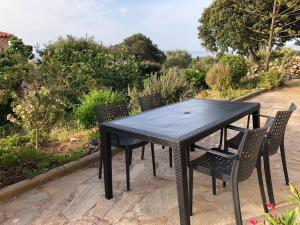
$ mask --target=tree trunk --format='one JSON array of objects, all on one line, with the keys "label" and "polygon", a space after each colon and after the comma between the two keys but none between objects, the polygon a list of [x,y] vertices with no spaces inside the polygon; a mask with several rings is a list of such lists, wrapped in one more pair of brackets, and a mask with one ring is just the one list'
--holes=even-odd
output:
[{"label": "tree trunk", "polygon": [[272,20],[270,30],[269,38],[268,42],[267,55],[266,59],[265,72],[267,72],[269,70],[270,58],[272,52],[273,44],[274,32],[275,28],[275,24],[277,13],[277,0],[274,0],[272,16]]},{"label": "tree trunk", "polygon": [[37,151],[39,148],[39,141],[40,143],[39,137],[40,133],[39,135],[39,129],[37,126],[36,131],[35,137],[36,135],[35,140],[36,138],[35,142],[36,140],[35,147]]},{"label": "tree trunk", "polygon": [[248,51],[250,62],[253,64],[257,64],[258,60],[256,52],[251,48],[249,48]]}]

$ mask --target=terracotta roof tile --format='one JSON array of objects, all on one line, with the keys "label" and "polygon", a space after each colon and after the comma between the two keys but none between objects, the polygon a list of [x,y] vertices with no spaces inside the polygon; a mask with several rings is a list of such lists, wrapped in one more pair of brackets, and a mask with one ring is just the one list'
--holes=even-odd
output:
[{"label": "terracotta roof tile", "polygon": [[3,32],[0,31],[0,38],[9,38],[14,37],[14,35],[9,33]]}]

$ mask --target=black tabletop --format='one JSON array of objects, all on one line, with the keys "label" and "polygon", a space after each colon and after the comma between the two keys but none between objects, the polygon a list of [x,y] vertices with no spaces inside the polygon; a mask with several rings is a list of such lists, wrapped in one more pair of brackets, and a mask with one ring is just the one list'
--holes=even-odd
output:
[{"label": "black tabletop", "polygon": [[109,128],[122,129],[120,130],[142,134],[148,136],[157,137],[177,141],[183,140],[205,131],[212,129],[218,129],[223,126],[231,123],[245,115],[252,113],[260,107],[259,103],[236,102],[228,101],[218,101],[206,100],[192,99],[186,101],[158,108],[153,110],[147,111],[137,115],[109,122],[103,124],[104,127]]}]

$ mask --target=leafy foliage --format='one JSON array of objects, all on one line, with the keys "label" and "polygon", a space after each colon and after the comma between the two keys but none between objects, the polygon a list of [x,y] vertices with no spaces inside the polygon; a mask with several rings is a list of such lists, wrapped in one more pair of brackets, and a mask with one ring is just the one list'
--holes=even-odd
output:
[{"label": "leafy foliage", "polygon": [[220,91],[224,91],[229,89],[230,87],[231,89],[232,80],[230,70],[228,66],[229,65],[216,64],[208,71],[206,79],[206,83],[208,84],[211,89]]},{"label": "leafy foliage", "polygon": [[0,114],[0,124],[6,124],[7,120],[6,119],[6,115],[12,113],[12,109],[11,105],[13,100],[13,97],[19,94],[21,87],[22,82],[27,70],[30,68],[29,61],[34,56],[32,52],[32,47],[24,44],[22,40],[15,37],[10,39],[10,47],[5,51],[0,53],[0,109],[1,107]]},{"label": "leafy foliage", "polygon": [[186,69],[184,72],[184,73],[186,77],[189,82],[190,83],[191,83],[195,90],[197,90],[202,89],[207,87],[206,81],[206,77],[207,71],[206,69],[198,69],[200,70],[194,69]]},{"label": "leafy foliage", "polygon": [[217,58],[216,58],[212,56],[205,56],[203,57],[199,57],[195,59],[194,59],[189,67],[189,68],[199,70],[209,70],[216,62],[217,64]]},{"label": "leafy foliage", "polygon": [[238,86],[242,78],[244,78],[246,75],[248,70],[248,66],[247,63],[244,58],[238,56],[232,55],[226,55],[222,57],[221,57],[219,61],[220,64],[228,66],[230,71],[232,83],[233,86],[236,87]]},{"label": "leafy foliage", "polygon": [[166,103],[172,103],[193,95],[193,89],[186,78],[184,72],[177,68],[172,68],[165,70],[159,77],[156,73],[144,81],[144,87],[142,91],[140,91],[136,87],[128,89],[128,95],[130,98],[130,107],[132,112],[135,113],[139,111],[139,107],[138,98],[139,96],[148,95],[159,93],[161,94]]},{"label": "leafy foliage", "polygon": [[96,126],[96,109],[97,105],[102,104],[115,103],[122,102],[126,101],[126,98],[122,95],[108,90],[98,91],[95,90],[84,96],[83,100],[80,106],[77,108],[75,113],[77,118],[82,125],[86,128],[91,128]]},{"label": "leafy foliage", "polygon": [[[209,50],[215,52],[229,52],[230,50],[237,51],[237,53],[251,57],[255,62],[256,58],[256,53],[260,48],[269,46],[272,50],[273,46],[279,47],[283,46],[287,41],[295,39],[300,31],[300,21],[297,13],[299,10],[299,4],[298,0],[286,1],[275,0],[257,1],[259,0],[252,1],[248,0],[244,1],[230,0],[216,0],[205,10],[200,19],[199,33],[199,37],[202,41],[203,46]],[[272,15],[274,11],[277,15]],[[273,9],[275,4],[275,12]]]},{"label": "leafy foliage", "polygon": [[140,64],[143,76],[143,78],[148,78],[151,74],[155,73],[159,73],[162,68],[162,65],[159,63],[151,61],[142,61]]},{"label": "leafy foliage", "polygon": [[268,89],[274,87],[278,87],[282,85],[283,83],[283,75],[277,71],[273,70],[271,70],[265,73],[261,76],[260,85],[261,88],[265,88]]},{"label": "leafy foliage", "polygon": [[[23,125],[25,129],[35,137],[35,144],[37,150],[43,141],[47,140],[49,134],[52,128],[57,121],[64,108],[64,103],[59,95],[54,89],[50,90],[45,87],[33,87],[32,89],[25,92],[23,98],[19,100],[17,104],[14,108],[14,111],[20,120],[16,121]],[[11,121],[16,119],[10,118]]]},{"label": "leafy foliage", "polygon": [[166,59],[166,57],[163,51],[158,48],[157,45],[153,44],[152,40],[144,35],[140,33],[131,36],[125,39],[124,40],[121,44],[125,45],[129,50],[130,52],[134,54],[137,59],[142,62],[143,61],[147,61],[154,62],[162,64]]},{"label": "leafy foliage", "polygon": [[[290,190],[292,194],[293,195],[289,196],[288,200],[291,204],[296,205],[296,208],[292,210],[287,212],[280,216],[277,215],[275,206],[271,204],[267,204],[269,212],[265,215],[266,221],[262,224],[267,225],[297,225],[297,218],[299,214],[300,200],[299,190],[292,185],[290,185]],[[259,225],[260,223],[252,217],[249,222],[250,225]]]},{"label": "leafy foliage", "polygon": [[68,101],[67,103],[70,108],[74,108],[80,101],[83,95],[89,93],[90,91],[104,87],[110,88],[114,90],[123,91],[127,89],[128,85],[141,85],[142,81],[140,66],[134,55],[132,55],[126,47],[122,45],[115,49],[111,49],[109,50],[97,43],[91,38],[87,37],[78,39],[68,35],[67,39],[60,38],[55,42],[48,45],[42,53],[42,65],[48,72],[52,74],[51,78],[49,82],[55,82],[60,81],[60,84]]},{"label": "leafy foliage", "polygon": [[190,65],[192,61],[192,57],[191,54],[184,50],[176,50],[174,51],[168,51],[167,54],[167,59],[164,65],[166,69],[167,68],[175,67],[182,68],[186,68]]}]

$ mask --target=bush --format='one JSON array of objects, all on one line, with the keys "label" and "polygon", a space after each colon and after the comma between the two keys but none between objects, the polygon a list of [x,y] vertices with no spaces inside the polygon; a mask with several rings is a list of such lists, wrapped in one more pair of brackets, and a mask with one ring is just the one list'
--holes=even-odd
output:
[{"label": "bush", "polygon": [[207,70],[211,68],[216,62],[217,64],[217,59],[215,57],[211,56],[203,56],[205,57],[200,57],[194,60],[193,61],[191,65],[190,66],[191,69],[195,69],[200,70],[204,69]]},{"label": "bush", "polygon": [[128,94],[130,98],[130,106],[131,112],[135,113],[139,112],[140,108],[138,101],[139,96],[155,94],[156,93],[160,93],[167,104],[170,103],[176,102],[180,100],[193,95],[193,89],[191,85],[186,78],[182,70],[175,68],[166,69],[159,77],[156,73],[144,81],[144,88],[141,92],[136,88],[128,88]]},{"label": "bush", "polygon": [[190,53],[185,50],[176,50],[172,51],[168,51],[167,54],[167,58],[164,65],[166,67],[164,68],[168,68],[177,67],[182,69],[184,68],[188,68],[192,61],[192,57]]},{"label": "bush", "polygon": [[176,102],[186,97],[191,95],[192,91],[191,85],[189,83],[182,71],[182,70],[175,68],[170,68],[163,72],[164,73],[160,76],[154,75],[152,76],[148,79],[144,81],[144,88],[143,93],[145,94],[149,94],[160,93],[164,99],[166,103],[171,103]]},{"label": "bush", "polygon": [[90,128],[96,126],[96,109],[97,105],[101,104],[114,103],[122,102],[126,101],[126,97],[123,95],[116,92],[113,92],[109,90],[105,90],[101,91],[93,91],[86,95],[85,95],[81,104],[76,110],[75,114],[80,123],[86,128]]},{"label": "bush", "polygon": [[248,66],[247,63],[244,58],[238,56],[232,55],[226,55],[222,57],[221,57],[218,64],[227,65],[229,68],[231,76],[232,84],[233,87],[237,87],[238,86],[241,79],[246,76],[248,70]]},{"label": "bush", "polygon": [[278,87],[282,85],[283,85],[283,75],[279,72],[274,70],[270,70],[262,75],[260,82],[260,87],[268,89],[274,87]]},{"label": "bush", "polygon": [[184,73],[187,79],[192,85],[195,89],[199,89],[206,88],[207,86],[205,79],[206,79],[207,71],[206,69],[188,69],[184,71]]},{"label": "bush", "polygon": [[140,64],[143,76],[145,77],[143,78],[147,78],[151,75],[149,74],[157,73],[161,70],[162,66],[160,63],[151,61],[142,61]]},{"label": "bush", "polygon": [[207,72],[206,82],[210,88],[214,90],[223,91],[227,90],[231,88],[231,82],[232,82],[231,78],[231,74],[228,66],[220,64],[216,64]]}]

